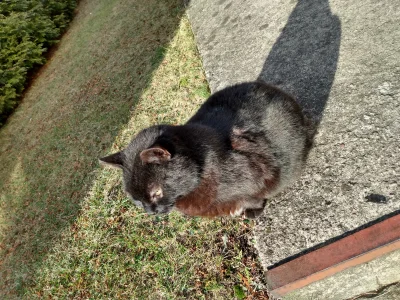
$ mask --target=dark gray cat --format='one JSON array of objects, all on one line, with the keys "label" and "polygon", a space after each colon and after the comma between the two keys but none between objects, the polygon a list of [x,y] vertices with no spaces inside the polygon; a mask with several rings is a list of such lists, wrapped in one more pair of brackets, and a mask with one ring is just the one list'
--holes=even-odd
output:
[{"label": "dark gray cat", "polygon": [[255,217],[261,213],[264,207],[266,198],[276,195],[296,179],[302,170],[312,142],[312,128],[304,117],[299,106],[293,98],[275,87],[259,82],[250,82],[232,86],[215,93],[203,104],[195,115],[183,126],[161,125],[153,126],[140,132],[125,150],[100,159],[105,163],[123,169],[124,189],[137,205],[142,206],[149,213],[167,213],[174,209],[188,215],[201,216],[241,215],[243,211],[247,217]]}]

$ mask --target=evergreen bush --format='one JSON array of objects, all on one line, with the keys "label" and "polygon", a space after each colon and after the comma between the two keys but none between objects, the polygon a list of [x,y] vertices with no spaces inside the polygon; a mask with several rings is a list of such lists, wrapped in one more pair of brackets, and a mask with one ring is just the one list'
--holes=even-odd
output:
[{"label": "evergreen bush", "polygon": [[66,28],[73,16],[74,11],[77,0],[2,0],[0,2],[0,126],[16,106],[18,99],[22,93],[27,79],[28,71],[34,67],[44,64],[45,60],[43,55],[49,47],[57,42],[57,39]]}]

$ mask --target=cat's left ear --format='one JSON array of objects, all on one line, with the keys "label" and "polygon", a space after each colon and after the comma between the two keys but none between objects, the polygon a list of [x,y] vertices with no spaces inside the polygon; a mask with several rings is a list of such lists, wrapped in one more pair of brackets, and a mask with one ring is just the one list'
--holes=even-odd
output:
[{"label": "cat's left ear", "polygon": [[123,154],[122,152],[119,152],[115,153],[105,157],[99,159],[100,163],[104,165],[122,169],[123,167]]},{"label": "cat's left ear", "polygon": [[154,147],[142,151],[140,154],[140,157],[143,163],[152,163],[161,164],[170,160],[171,159],[171,155],[166,149],[159,147]]}]

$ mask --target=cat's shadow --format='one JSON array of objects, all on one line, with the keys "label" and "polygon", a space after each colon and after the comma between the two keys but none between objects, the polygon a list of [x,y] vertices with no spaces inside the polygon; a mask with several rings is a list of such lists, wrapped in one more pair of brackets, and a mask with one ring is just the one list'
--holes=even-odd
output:
[{"label": "cat's shadow", "polygon": [[270,52],[259,75],[258,79],[277,85],[294,96],[303,108],[307,112],[316,120],[321,120],[329,96],[336,72],[341,38],[341,24],[339,18],[332,14],[328,0],[315,1],[311,0],[299,0],[289,17],[288,21]]}]

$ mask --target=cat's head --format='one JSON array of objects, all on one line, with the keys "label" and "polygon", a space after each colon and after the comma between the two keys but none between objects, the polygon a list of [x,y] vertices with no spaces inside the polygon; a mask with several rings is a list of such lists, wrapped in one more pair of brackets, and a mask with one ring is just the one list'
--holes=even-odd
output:
[{"label": "cat's head", "polygon": [[101,158],[100,161],[104,164],[122,169],[123,173],[124,188],[126,192],[137,206],[142,207],[150,214],[159,213],[168,213],[173,209],[177,200],[181,197],[186,195],[198,186],[200,179],[200,167],[197,160],[192,157],[190,149],[186,148],[185,143],[176,131],[174,126],[158,125],[143,130],[133,139],[126,149],[108,156]]}]

